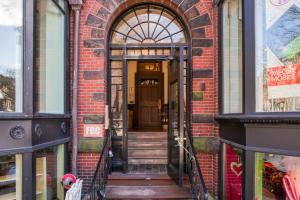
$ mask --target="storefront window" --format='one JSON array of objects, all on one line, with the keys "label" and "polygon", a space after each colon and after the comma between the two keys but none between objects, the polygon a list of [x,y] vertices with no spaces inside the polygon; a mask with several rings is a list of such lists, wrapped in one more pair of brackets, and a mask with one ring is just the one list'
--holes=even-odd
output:
[{"label": "storefront window", "polygon": [[7,199],[22,199],[22,155],[15,155],[11,156],[4,156],[0,157],[0,199],[6,200]]},{"label": "storefront window", "polygon": [[36,81],[37,87],[38,106],[37,111],[41,113],[51,113],[60,114],[64,113],[64,99],[65,95],[64,91],[65,75],[65,30],[65,18],[64,14],[52,0],[37,0],[37,35],[36,39],[37,47],[37,56],[36,60],[37,64],[37,79]]},{"label": "storefront window", "polygon": [[226,0],[223,4],[223,113],[241,113],[243,110],[242,98],[243,90],[243,71],[242,48],[242,0]]},{"label": "storefront window", "polygon": [[22,91],[23,87],[22,82],[22,60],[23,38],[23,0],[1,0],[0,3],[0,112],[22,112]]},{"label": "storefront window", "polygon": [[46,200],[59,199],[63,199],[64,195],[64,191],[60,182],[60,179],[64,173],[64,145],[60,145],[60,146],[48,148],[40,151],[36,152],[36,196],[37,200]]},{"label": "storefront window", "polygon": [[225,195],[224,199],[229,200],[241,200],[243,195],[243,188],[242,190],[243,182],[243,150],[237,148],[232,146],[232,145],[225,144],[224,148],[225,156],[224,161],[225,159],[225,174],[224,172],[225,180]]},{"label": "storefront window", "polygon": [[256,27],[255,25],[256,34],[255,38],[256,42],[256,110],[259,112],[287,112],[300,111],[300,22],[299,18],[300,14],[300,0],[255,0],[255,7]]},{"label": "storefront window", "polygon": [[261,153],[256,153],[256,200],[261,200],[266,199],[270,200],[285,199],[294,200],[298,200],[300,196],[300,158],[298,157],[287,156],[271,154]]}]

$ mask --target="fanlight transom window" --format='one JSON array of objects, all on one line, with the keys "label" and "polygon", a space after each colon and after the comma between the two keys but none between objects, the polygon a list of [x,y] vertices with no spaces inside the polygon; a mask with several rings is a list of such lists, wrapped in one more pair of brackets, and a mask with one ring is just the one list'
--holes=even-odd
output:
[{"label": "fanlight transom window", "polygon": [[116,25],[113,29],[112,44],[140,44],[163,43],[185,43],[186,41],[184,29],[179,19],[173,13],[166,9],[162,7],[151,5],[136,7],[128,11],[125,15],[121,17]]}]

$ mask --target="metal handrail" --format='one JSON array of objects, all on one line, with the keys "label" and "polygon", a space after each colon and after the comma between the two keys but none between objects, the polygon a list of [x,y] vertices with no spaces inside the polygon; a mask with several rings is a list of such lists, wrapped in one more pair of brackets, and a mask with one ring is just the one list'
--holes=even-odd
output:
[{"label": "metal handrail", "polygon": [[84,199],[89,200],[102,200],[106,199],[106,186],[108,178],[108,175],[110,171],[110,166],[111,160],[110,156],[111,152],[110,148],[111,144],[111,136],[110,131],[107,131],[104,143],[99,160],[98,161],[96,170],[95,170],[92,182],[88,190],[88,192]]},{"label": "metal handrail", "polygon": [[194,146],[192,144],[192,138],[189,136],[192,134],[186,134],[185,143],[186,144],[181,144],[178,140],[178,144],[183,147],[184,151],[185,151],[186,165],[186,171],[189,177],[189,179],[191,187],[191,192],[193,196],[193,199],[200,200],[207,200],[209,196],[202,173],[201,169],[197,160],[194,152],[195,152]]}]

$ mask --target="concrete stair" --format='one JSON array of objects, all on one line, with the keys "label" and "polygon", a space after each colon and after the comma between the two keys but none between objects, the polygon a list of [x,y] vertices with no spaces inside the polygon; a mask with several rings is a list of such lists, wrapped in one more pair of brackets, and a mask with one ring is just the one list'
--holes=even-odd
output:
[{"label": "concrete stair", "polygon": [[129,132],[128,135],[128,163],[137,165],[142,164],[167,164],[168,161],[167,156],[167,132],[150,132],[146,131],[148,132]]},{"label": "concrete stair", "polygon": [[107,184],[106,195],[107,199],[112,200],[143,200],[141,199],[154,200],[158,199],[161,200],[172,200],[170,199],[179,200],[186,200],[193,199],[188,189],[177,186],[175,182],[166,174],[162,175],[154,174],[126,174],[114,173],[109,176],[108,185]]}]

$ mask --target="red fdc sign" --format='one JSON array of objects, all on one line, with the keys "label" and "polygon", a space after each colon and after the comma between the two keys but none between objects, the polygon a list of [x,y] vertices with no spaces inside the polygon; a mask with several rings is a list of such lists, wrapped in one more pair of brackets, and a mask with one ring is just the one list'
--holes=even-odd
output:
[{"label": "red fdc sign", "polygon": [[284,66],[274,67],[267,69],[267,76],[268,86],[276,86],[285,85],[300,84],[300,64],[295,64],[297,65],[292,65]]}]

